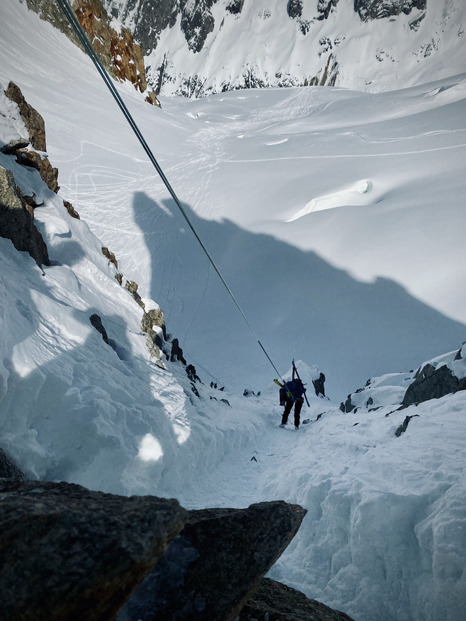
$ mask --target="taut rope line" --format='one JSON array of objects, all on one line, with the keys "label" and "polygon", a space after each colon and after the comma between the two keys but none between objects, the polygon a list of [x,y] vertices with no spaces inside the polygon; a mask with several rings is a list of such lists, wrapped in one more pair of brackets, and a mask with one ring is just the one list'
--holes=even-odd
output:
[{"label": "taut rope line", "polygon": [[251,331],[255,337],[259,346],[280,378],[281,376],[271,359],[241,307],[194,227],[179,199],[159,164],[141,132],[118,92],[110,77],[93,48],[87,36],[70,6],[67,0],[56,0],[85,50],[93,62],[95,66],[139,141],[177,206],[215,271]]}]

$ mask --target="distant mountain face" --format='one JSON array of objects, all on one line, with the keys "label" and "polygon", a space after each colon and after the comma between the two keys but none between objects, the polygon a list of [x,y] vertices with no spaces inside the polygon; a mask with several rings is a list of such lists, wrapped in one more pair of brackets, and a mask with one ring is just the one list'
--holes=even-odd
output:
[{"label": "distant mountain face", "polygon": [[[114,17],[121,19],[123,23],[132,23],[136,38],[148,53],[157,46],[157,39],[166,28],[173,28],[179,16],[179,27],[184,36],[188,49],[193,52],[200,52],[204,45],[209,34],[215,30],[216,21],[213,11],[214,5],[221,6],[221,12],[216,11],[216,18],[223,21],[227,15],[241,16],[246,0],[191,0],[163,0],[156,2],[149,0],[102,0],[104,4]],[[402,13],[409,15],[413,9],[426,10],[427,0],[354,0],[354,11],[362,21],[385,18],[398,15]],[[312,19],[304,19],[304,0],[285,0],[281,3],[281,9],[274,17],[279,20],[294,19],[304,35],[308,33],[313,21],[328,19],[330,13],[336,10],[339,0],[316,0]],[[273,11],[261,8],[256,0],[257,14],[258,19],[270,19]]]},{"label": "distant mountain face", "polygon": [[115,23],[128,27],[145,52],[148,81],[155,90],[163,95],[178,94],[197,96],[239,88],[300,85],[332,85],[376,91],[404,87],[464,71],[460,47],[464,45],[466,2],[460,0],[315,0],[101,0]]},{"label": "distant mountain face", "polygon": [[[382,91],[403,88],[465,72],[464,54],[466,23],[466,2],[461,0],[75,0],[69,0],[74,9],[99,14],[108,15],[112,28],[126,40],[129,31],[143,50],[148,88],[163,96],[178,94],[190,97],[200,97],[213,93],[243,88],[324,85],[374,91]],[[56,5],[50,0],[25,0],[29,7],[66,32]]]}]

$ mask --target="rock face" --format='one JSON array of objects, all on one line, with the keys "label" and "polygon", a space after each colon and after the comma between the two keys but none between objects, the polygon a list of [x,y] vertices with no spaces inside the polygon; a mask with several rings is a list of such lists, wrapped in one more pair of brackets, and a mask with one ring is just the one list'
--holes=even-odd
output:
[{"label": "rock face", "polygon": [[10,479],[0,479],[1,502],[0,507],[0,580],[1,620],[29,619],[37,621],[62,621],[80,619],[101,621],[114,619],[117,612],[133,590],[153,567],[169,543],[183,527],[188,515],[176,501],[151,497],[122,497],[90,491],[82,487],[65,483],[21,482]]},{"label": "rock face", "polygon": [[108,337],[107,332],[102,322],[101,317],[97,314],[92,314],[89,319],[92,326],[101,334],[102,338],[106,344],[109,344],[109,340]]},{"label": "rock face", "polygon": [[73,8],[82,27],[85,31],[94,49],[103,63],[119,81],[129,80],[140,92],[144,92],[147,88],[145,73],[143,52],[140,46],[134,42],[132,33],[127,29],[123,29],[119,35],[110,25],[110,21],[107,13],[99,0],[74,0]]},{"label": "rock face", "polygon": [[13,175],[10,171],[0,167],[0,236],[11,240],[18,251],[27,251],[35,260],[39,266],[50,264],[46,245],[40,233],[35,226],[33,220],[33,209],[26,204],[21,192],[15,183]]},{"label": "rock face", "polygon": [[238,621],[256,621],[264,619],[271,621],[352,621],[350,617],[344,613],[334,610],[315,600],[309,599],[302,593],[285,585],[263,577],[257,590],[241,611]]},{"label": "rock face", "polygon": [[199,0],[194,3],[187,0],[180,0],[181,20],[181,29],[185,36],[189,49],[193,52],[199,52],[203,47],[207,36],[213,31],[215,22],[211,12],[211,7],[215,4],[217,0]]},{"label": "rock face", "polygon": [[354,9],[359,15],[361,20],[365,21],[373,19],[380,19],[400,14],[401,13],[409,14],[413,9],[426,10],[427,0],[354,0]]},{"label": "rock face", "polygon": [[156,2],[145,2],[139,3],[134,0],[127,2],[120,6],[115,3],[105,1],[103,3],[112,16],[119,18],[125,23],[131,19],[131,15],[136,9],[137,15],[137,19],[135,20],[133,33],[136,40],[139,41],[145,53],[149,53],[157,44],[161,32],[166,28],[170,28],[175,25],[179,10],[179,4],[178,0],[160,0]]},{"label": "rock face", "polygon": [[15,83],[10,82],[5,93],[8,98],[16,103],[18,106],[21,116],[29,134],[29,139],[33,148],[38,151],[46,152],[46,141],[45,124],[43,118],[31,105],[27,103],[19,87]]},{"label": "rock face", "polygon": [[[347,10],[339,0],[317,0],[310,2],[291,0],[260,5],[239,0],[196,0],[161,0],[157,2],[137,2],[133,0],[101,0],[107,10],[131,29],[148,57],[147,77],[149,83],[154,85],[156,92],[172,93],[192,97],[204,96],[214,92],[244,88],[322,85],[335,85],[340,76],[340,48],[344,40],[351,37],[351,33],[346,34]],[[419,11],[408,27],[416,30],[426,13],[427,0],[353,0],[351,8],[363,23]],[[218,75],[209,74],[205,65],[215,65],[217,54],[226,55],[222,43],[223,32],[228,32],[224,38],[228,41],[234,28],[238,33],[239,41],[245,28],[262,42],[259,46],[243,42],[241,51],[230,49],[236,61],[229,63],[227,58],[222,68],[216,69]],[[274,49],[282,49],[283,43],[299,57],[296,64],[278,56],[274,58]],[[161,36],[170,30],[171,46],[160,49]],[[332,14],[338,24],[336,31],[330,26],[323,31],[322,22],[327,21]],[[183,61],[189,57],[190,74],[186,73]],[[309,45],[300,47],[300,41],[307,36]],[[265,56],[261,53],[262,45],[270,49]],[[207,49],[213,57],[213,63],[208,61]],[[310,68],[306,74],[300,67],[305,65]],[[197,61],[200,52],[207,52]],[[185,48],[186,53],[181,54],[180,48]],[[291,22],[294,27],[286,29]]]},{"label": "rock face", "polygon": [[24,480],[24,475],[4,451],[0,448],[0,599],[0,620],[69,621],[84,619],[92,621],[166,620],[222,620],[267,618],[272,619],[331,621],[352,621],[346,615],[336,612],[292,589],[263,577],[296,533],[306,512],[302,507],[279,501],[255,504],[246,509],[209,509],[186,512],[175,500],[144,496],[125,497],[91,491],[79,485]]},{"label": "rock face", "polygon": [[8,153],[16,156],[18,163],[35,168],[39,173],[44,181],[51,190],[56,193],[59,189],[58,180],[58,170],[53,168],[45,154],[46,150],[46,141],[45,124],[42,116],[31,105],[27,103],[19,87],[15,83],[10,82],[5,93],[8,98],[17,104],[23,121],[28,131],[30,144],[36,151],[26,149],[24,144],[18,144],[16,150],[9,146]]},{"label": "rock face", "polygon": [[432,399],[436,399],[455,392],[466,389],[466,379],[459,380],[447,366],[442,366],[436,369],[432,364],[427,364],[417,372],[414,382],[408,388],[402,402],[402,406],[407,407],[410,405],[417,404]]},{"label": "rock face", "polygon": [[189,520],[182,532],[172,543],[159,563],[130,600],[118,617],[118,621],[181,620],[194,619],[198,621],[215,619],[228,621],[235,619],[246,602],[257,587],[260,580],[283,551],[296,533],[306,512],[303,508],[280,501],[254,504],[247,509],[209,509],[190,512]]},{"label": "rock face", "polygon": [[0,447],[0,478],[7,478],[21,481],[25,479],[24,474],[7,454]]},{"label": "rock face", "polygon": [[[367,381],[365,386],[348,395],[346,401],[340,404],[340,409],[343,413],[374,412],[381,409],[385,410],[384,415],[388,416],[394,412],[434,399],[438,399],[462,390],[466,390],[466,343],[458,350],[444,354],[422,364],[416,371],[412,370],[404,373],[393,373],[377,378],[372,378]],[[419,415],[415,414],[406,416],[402,424],[396,429],[395,434],[398,438],[405,433],[412,418]]]}]

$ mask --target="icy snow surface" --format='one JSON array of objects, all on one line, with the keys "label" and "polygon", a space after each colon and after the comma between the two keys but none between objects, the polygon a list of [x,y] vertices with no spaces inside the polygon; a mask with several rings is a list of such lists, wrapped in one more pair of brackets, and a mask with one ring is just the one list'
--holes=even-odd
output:
[{"label": "icy snow surface", "polygon": [[[36,221],[47,243],[52,264],[42,272],[27,254],[17,252],[8,240],[0,238],[0,442],[30,477],[71,481],[113,493],[176,496],[185,507],[242,506],[263,500],[282,498],[308,509],[302,528],[269,575],[363,621],[457,621],[466,618],[466,481],[466,392],[395,412],[412,373],[422,362],[459,349],[466,336],[465,243],[466,75],[379,95],[336,89],[241,91],[199,101],[164,99],[162,111],[148,106],[130,86],[118,87],[209,249],[283,377],[287,377],[293,356],[309,389],[310,408],[302,410],[306,425],[281,429],[275,373],[213,271],[89,61],[67,39],[15,0],[6,0],[1,5],[0,82],[5,89],[11,78],[45,118],[50,160],[59,170],[60,195],[45,190],[36,172],[18,166],[10,156],[0,155],[0,165],[11,169],[20,188],[46,202],[35,211]],[[149,309],[159,304],[166,314],[168,331],[177,338],[204,382],[195,397],[181,363],[167,363],[164,371],[150,361],[140,323],[142,311],[115,279],[115,269],[101,254],[101,245],[115,252],[125,278],[135,280]],[[342,415],[338,403],[372,376],[382,408]],[[0,97],[0,143],[23,132],[16,109]],[[326,374],[328,400],[313,396],[315,365]],[[109,337],[109,347],[88,321],[93,312],[101,316]],[[61,203],[71,199],[82,220],[71,219]],[[401,438],[394,435],[406,415],[414,416]],[[245,387],[261,395],[241,396]],[[208,388],[213,380],[225,391]],[[464,375],[463,361],[454,370]]]}]

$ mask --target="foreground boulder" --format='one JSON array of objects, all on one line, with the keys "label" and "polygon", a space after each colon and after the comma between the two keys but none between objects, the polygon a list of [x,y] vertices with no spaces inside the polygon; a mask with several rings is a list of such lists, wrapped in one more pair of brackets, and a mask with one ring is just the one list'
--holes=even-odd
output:
[{"label": "foreground boulder", "polygon": [[256,592],[242,610],[239,616],[239,621],[256,621],[264,619],[271,621],[353,621],[350,617],[344,613],[334,610],[315,600],[309,599],[302,593],[285,585],[267,578],[263,578]]},{"label": "foreground boulder", "polygon": [[282,501],[255,504],[246,509],[208,509],[190,512],[189,520],[181,534],[173,541],[160,561],[133,596],[118,617],[118,621],[183,620],[189,619],[226,621],[235,619],[244,605],[257,588],[260,580],[285,549],[297,531],[306,512],[301,506],[288,504]]},{"label": "foreground boulder", "polygon": [[90,491],[78,485],[7,479],[0,479],[0,602],[0,618],[9,620],[60,621],[83,619],[101,621],[113,619],[130,594],[150,571],[170,542],[182,529],[189,514],[174,500],[161,499],[149,496],[130,498]]}]

